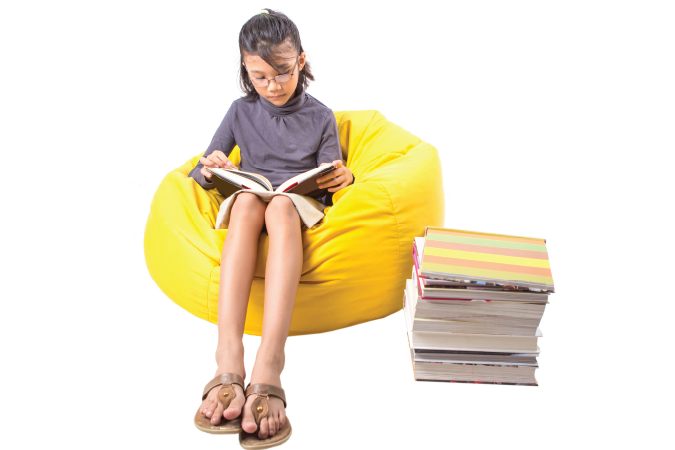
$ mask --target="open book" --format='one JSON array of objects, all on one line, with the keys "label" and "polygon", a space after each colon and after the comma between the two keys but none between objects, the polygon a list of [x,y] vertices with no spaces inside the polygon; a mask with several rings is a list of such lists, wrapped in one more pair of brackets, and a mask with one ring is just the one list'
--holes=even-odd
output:
[{"label": "open book", "polygon": [[292,193],[318,199],[330,191],[325,188],[321,189],[315,179],[335,170],[335,166],[331,165],[325,165],[294,176],[286,181],[275,190],[269,180],[263,176],[258,174],[231,169],[212,168],[206,167],[213,175],[211,179],[219,193],[226,198],[238,191],[244,189],[282,193]]}]

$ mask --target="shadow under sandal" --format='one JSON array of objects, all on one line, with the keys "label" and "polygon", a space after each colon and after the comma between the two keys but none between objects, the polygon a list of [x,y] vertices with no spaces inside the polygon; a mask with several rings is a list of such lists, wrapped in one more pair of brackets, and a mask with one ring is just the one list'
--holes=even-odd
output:
[{"label": "shadow under sandal", "polygon": [[[239,375],[235,373],[224,373],[217,376],[206,385],[203,393],[202,400],[204,400],[212,389],[218,386],[222,386],[218,392],[217,397],[218,402],[223,406],[223,412],[227,409],[232,401],[237,396],[233,385],[238,384],[244,391],[244,379]],[[220,423],[217,425],[212,424],[210,419],[198,410],[195,415],[194,422],[197,428],[205,432],[215,434],[233,434],[242,431],[241,423],[242,415],[232,420],[228,420],[223,417],[220,418]]]},{"label": "shadow under sandal", "polygon": [[273,447],[281,444],[287,441],[290,437],[292,429],[287,416],[284,424],[275,434],[264,439],[260,439],[258,435],[261,420],[266,417],[268,410],[268,400],[270,395],[276,396],[282,400],[286,409],[286,402],[284,390],[280,387],[261,383],[248,386],[245,391],[246,397],[256,394],[257,398],[251,403],[251,411],[258,427],[254,433],[247,433],[242,430],[239,435],[240,445],[246,449],[260,449]]}]

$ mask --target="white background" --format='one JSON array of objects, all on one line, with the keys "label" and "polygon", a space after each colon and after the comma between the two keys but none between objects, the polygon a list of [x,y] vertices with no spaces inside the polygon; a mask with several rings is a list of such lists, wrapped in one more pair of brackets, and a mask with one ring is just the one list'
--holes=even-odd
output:
[{"label": "white background", "polygon": [[[326,334],[289,338],[283,382],[294,432],[285,449],[400,448],[621,448],[672,445],[672,345],[673,163],[675,111],[674,14],[671,2],[526,1],[407,2],[224,2],[5,2],[0,11],[1,58],[2,251],[0,445],[4,448],[239,448],[236,436],[214,436],[199,432],[192,423],[204,384],[215,374],[216,327],[185,312],[162,294],[147,272],[143,252],[143,234],[151,199],[163,176],[206,148],[231,102],[237,97],[238,33],[244,22],[264,6],[283,11],[296,23],[317,80],[308,91],[335,111],[373,109],[436,147],[442,158],[448,227],[546,238],[557,291],[543,318],[538,388],[414,382],[401,311],[377,321]],[[260,338],[245,336],[249,374]]]}]

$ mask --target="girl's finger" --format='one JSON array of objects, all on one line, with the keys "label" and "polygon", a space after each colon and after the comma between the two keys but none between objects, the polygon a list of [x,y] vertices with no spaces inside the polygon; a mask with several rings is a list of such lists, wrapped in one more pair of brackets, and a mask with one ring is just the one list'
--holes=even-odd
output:
[{"label": "girl's finger", "polygon": [[217,155],[212,154],[208,157],[214,167],[220,168],[224,167]]},{"label": "girl's finger", "polygon": [[206,178],[210,179],[212,175],[212,173],[206,169],[204,168],[203,167],[200,171]]},{"label": "girl's finger", "polygon": [[210,164],[209,167],[216,168],[220,168],[224,167],[220,164],[220,161],[216,158],[212,156],[214,155],[209,155],[209,157],[207,158]]},{"label": "girl's finger", "polygon": [[331,179],[338,178],[344,175],[346,171],[344,168],[340,168],[333,171],[329,174],[327,176],[323,177],[324,180],[320,181],[323,183],[325,179],[327,181]]},{"label": "girl's finger", "polygon": [[334,180],[332,179],[328,179],[326,180],[321,182],[319,186],[321,188],[326,188],[334,185]]},{"label": "girl's finger", "polygon": [[325,187],[334,187],[340,184],[344,181],[345,181],[344,176],[340,176],[336,177],[332,180],[327,181]]},{"label": "girl's finger", "polygon": [[221,151],[214,151],[212,154],[219,165],[224,168],[231,168],[234,166],[224,153]]},{"label": "girl's finger", "polygon": [[206,167],[216,167],[214,162],[209,159],[205,157],[203,157],[200,159],[200,163]]},{"label": "girl's finger", "polygon": [[223,168],[231,168],[231,167],[233,164],[225,157],[215,156],[217,157],[215,157],[218,164]]},{"label": "girl's finger", "polygon": [[345,183],[341,183],[339,186],[333,187],[327,190],[330,192],[336,192],[340,190],[345,187],[346,187],[346,181]]}]

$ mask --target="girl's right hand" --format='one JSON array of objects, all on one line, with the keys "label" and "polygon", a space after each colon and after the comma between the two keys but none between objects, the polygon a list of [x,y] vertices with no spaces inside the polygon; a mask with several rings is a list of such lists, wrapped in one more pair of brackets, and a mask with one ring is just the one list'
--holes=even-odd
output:
[{"label": "girl's right hand", "polygon": [[[201,157],[200,162],[203,166],[213,168],[219,168],[239,170],[238,167],[233,164],[221,150],[215,150],[210,154],[206,157]],[[199,171],[210,181],[212,174],[213,173],[203,168]]]}]

